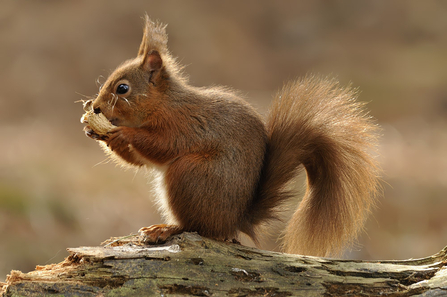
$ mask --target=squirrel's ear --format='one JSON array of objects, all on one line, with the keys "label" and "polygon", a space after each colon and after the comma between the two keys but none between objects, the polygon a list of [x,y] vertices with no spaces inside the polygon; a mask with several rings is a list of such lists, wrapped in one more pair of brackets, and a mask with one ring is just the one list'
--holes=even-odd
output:
[{"label": "squirrel's ear", "polygon": [[152,72],[157,71],[161,69],[163,65],[163,62],[159,52],[155,50],[152,50],[144,56],[141,63],[141,67],[146,71],[148,72]]},{"label": "squirrel's ear", "polygon": [[156,72],[163,68],[163,61],[162,57],[165,57],[169,55],[169,52],[167,48],[167,42],[168,38],[166,32],[166,26],[158,22],[156,23],[152,22],[146,14],[145,17],[145,24],[143,37],[138,53],[138,58],[140,58],[140,67],[146,71],[151,73],[151,81],[155,80],[157,76]]}]

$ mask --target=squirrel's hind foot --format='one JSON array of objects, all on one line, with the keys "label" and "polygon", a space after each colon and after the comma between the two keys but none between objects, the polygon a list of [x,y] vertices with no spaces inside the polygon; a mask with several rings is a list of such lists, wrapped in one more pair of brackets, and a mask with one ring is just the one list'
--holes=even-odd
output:
[{"label": "squirrel's hind foot", "polygon": [[148,227],[144,227],[140,228],[138,232],[141,238],[141,241],[147,244],[156,243],[162,243],[166,241],[170,237],[174,235],[182,233],[183,231],[179,226],[162,224],[153,225]]}]

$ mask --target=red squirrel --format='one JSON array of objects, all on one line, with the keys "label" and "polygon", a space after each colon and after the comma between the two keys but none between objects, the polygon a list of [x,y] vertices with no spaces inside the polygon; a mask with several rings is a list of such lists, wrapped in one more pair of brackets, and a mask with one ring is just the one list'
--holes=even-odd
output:
[{"label": "red squirrel", "polygon": [[104,115],[115,127],[106,133],[100,133],[88,124],[84,129],[86,135],[100,142],[106,151],[116,159],[135,166],[153,166],[160,172],[158,201],[167,224],[141,228],[140,233],[150,242],[163,242],[170,236],[185,231],[196,232],[203,236],[221,240],[230,240],[238,237],[239,232],[245,233],[257,244],[260,227],[280,218],[281,208],[296,195],[287,185],[304,169],[307,175],[307,191],[286,228],[284,235],[284,252],[321,256],[336,255],[357,237],[374,202],[378,186],[378,166],[373,154],[377,140],[377,126],[365,110],[364,104],[357,102],[355,89],[341,87],[335,80],[309,76],[286,84],[273,101],[268,117],[264,119],[246,102],[230,89],[220,87],[200,88],[189,85],[181,67],[168,51],[166,25],[151,21],[146,14],[144,33],[137,57],[124,62],[108,78],[91,104],[92,113]]}]

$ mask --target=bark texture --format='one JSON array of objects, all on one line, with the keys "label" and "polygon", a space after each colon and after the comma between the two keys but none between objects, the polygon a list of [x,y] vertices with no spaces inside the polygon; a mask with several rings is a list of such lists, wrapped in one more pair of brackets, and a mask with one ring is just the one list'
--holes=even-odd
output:
[{"label": "bark texture", "polygon": [[107,246],[68,248],[70,255],[61,263],[44,266],[37,266],[35,271],[27,273],[12,271],[5,284],[0,284],[2,296],[185,296],[357,296],[447,296],[447,248],[432,256],[422,259],[399,261],[383,261],[379,262],[340,260],[285,254],[260,250],[231,243],[216,242],[193,233],[182,233],[163,245],[149,246],[140,242],[137,236],[114,243]]}]

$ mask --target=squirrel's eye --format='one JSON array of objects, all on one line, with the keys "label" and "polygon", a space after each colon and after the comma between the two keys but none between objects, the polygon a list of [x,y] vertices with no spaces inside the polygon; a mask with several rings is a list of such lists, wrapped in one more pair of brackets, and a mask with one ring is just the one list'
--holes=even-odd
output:
[{"label": "squirrel's eye", "polygon": [[121,84],[117,86],[116,93],[121,95],[126,93],[128,92],[130,88],[129,85],[125,84]]}]

